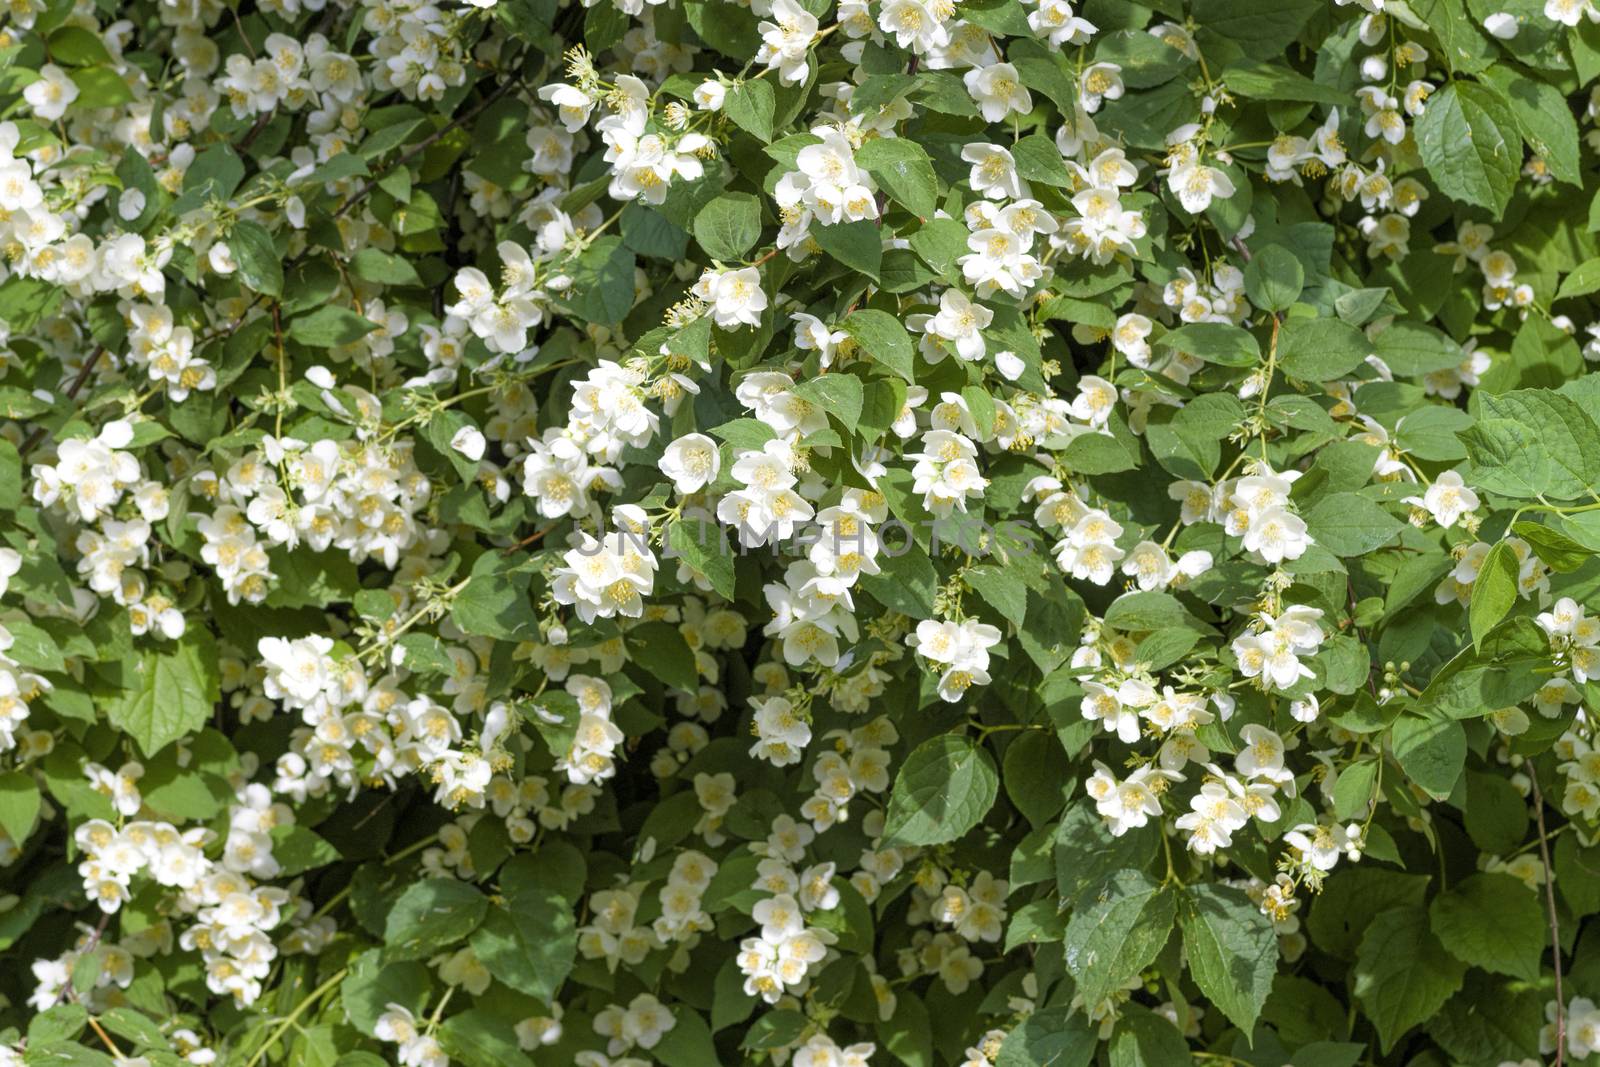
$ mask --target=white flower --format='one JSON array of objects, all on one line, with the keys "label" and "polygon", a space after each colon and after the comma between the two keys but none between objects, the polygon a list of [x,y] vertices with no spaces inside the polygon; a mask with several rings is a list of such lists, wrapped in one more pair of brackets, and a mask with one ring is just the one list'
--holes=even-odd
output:
[{"label": "white flower", "polygon": [[60,119],[80,94],[78,87],[66,71],[52,63],[46,63],[39,70],[39,78],[26,86],[23,91],[23,96],[32,109],[35,117],[47,123]]},{"label": "white flower", "polygon": [[1091,114],[1097,111],[1104,100],[1116,100],[1122,97],[1124,89],[1120,65],[1108,62],[1098,62],[1088,66],[1081,74],[1079,100],[1084,110]]},{"label": "white flower", "polygon": [[963,149],[960,158],[972,165],[969,180],[974,191],[990,199],[1019,199],[1029,195],[1029,187],[1017,173],[1014,159],[1009,150],[991,143],[976,142],[967,144]]},{"label": "white flower", "polygon": [[1235,186],[1225,173],[1216,168],[1192,162],[1173,168],[1168,175],[1168,185],[1185,210],[1193,214],[1198,214],[1206,210],[1214,198],[1227,199],[1235,193]]},{"label": "white flower", "polygon": [[1032,110],[1032,98],[1028,90],[1022,83],[1017,69],[1009,63],[1001,62],[968,71],[964,76],[964,83],[969,93],[977,104],[985,120],[991,122],[1001,121],[1012,111],[1025,115]]},{"label": "white flower", "polygon": [[660,470],[671,480],[679,493],[687,495],[697,492],[716,479],[721,467],[721,454],[715,442],[703,434],[694,433],[680,437],[668,446],[659,462]]},{"label": "white flower", "polygon": [[1451,528],[1465,515],[1475,510],[1480,502],[1476,492],[1465,486],[1459,471],[1449,470],[1440,474],[1420,498],[1415,496],[1403,498],[1403,502],[1425,509],[1443,528]]},{"label": "white flower", "polygon": [[715,323],[725,329],[736,329],[742,326],[759,326],[762,313],[768,306],[768,299],[761,287],[760,273],[754,266],[741,269],[705,272],[694,288],[695,294],[712,305],[712,313]]},{"label": "white flower", "polygon": [[794,0],[773,0],[770,11],[771,20],[761,22],[758,28],[762,35],[762,45],[756,56],[756,61],[779,70],[779,80],[786,85],[792,85],[804,80],[809,72],[808,57],[810,45],[818,30],[818,19]]},{"label": "white flower", "polygon": [[478,462],[484,457],[487,442],[484,434],[474,426],[467,425],[459,428],[451,438],[451,447],[473,462]]}]

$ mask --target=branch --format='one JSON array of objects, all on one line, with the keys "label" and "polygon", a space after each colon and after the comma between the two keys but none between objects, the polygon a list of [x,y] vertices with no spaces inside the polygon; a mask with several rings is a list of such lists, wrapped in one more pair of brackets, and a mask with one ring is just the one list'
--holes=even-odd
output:
[{"label": "branch", "polygon": [[1544,812],[1544,804],[1535,769],[1531,760],[1526,763],[1532,789],[1538,832],[1538,843],[1545,876],[1544,880],[1547,911],[1554,967],[1555,1017],[1555,1054],[1554,1067],[1563,1067],[1566,1041],[1562,962],[1559,925],[1554,889],[1554,874],[1551,864]]},{"label": "branch", "polygon": [[[104,346],[97,346],[87,358],[74,379],[67,389],[65,395],[67,399],[75,399],[84,387],[97,364],[106,351]],[[18,448],[19,456],[25,457],[43,438],[47,432],[45,427],[39,426],[34,428]]]}]

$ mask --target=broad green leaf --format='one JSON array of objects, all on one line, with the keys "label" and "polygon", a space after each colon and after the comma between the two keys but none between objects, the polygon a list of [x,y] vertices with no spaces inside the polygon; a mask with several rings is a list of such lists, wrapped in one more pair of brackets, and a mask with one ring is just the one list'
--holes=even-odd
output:
[{"label": "broad green leaf", "polygon": [[556,855],[547,849],[546,853],[520,854],[512,859],[500,870],[498,883],[506,904],[490,906],[481,925],[472,935],[471,944],[478,957],[502,981],[518,991],[548,1003],[553,1003],[574,962],[577,936],[571,885],[559,865],[551,861]]},{"label": "broad green leaf", "polygon": [[1382,1050],[1387,1054],[1407,1031],[1431,1018],[1461,985],[1467,966],[1451,958],[1429,928],[1427,910],[1412,904],[1383,911],[1373,916],[1362,940],[1353,972],[1355,997],[1377,1029]]},{"label": "broad green leaf", "polygon": [[1250,1033],[1271,990],[1278,959],[1278,941],[1272,923],[1242,891],[1218,885],[1202,884],[1185,888],[1179,895],[1178,914],[1191,975],[1204,993],[1242,1031]]},{"label": "broad green leaf", "polygon": [[776,99],[771,81],[767,79],[755,78],[737,84],[728,90],[724,101],[723,110],[734,123],[764,142],[771,142],[774,133],[773,124],[776,107]]},{"label": "broad green leaf", "polygon": [[1099,1004],[1152,962],[1172,932],[1176,911],[1175,894],[1138,870],[1121,870],[1110,875],[1082,897],[1066,929],[1064,944],[1066,969],[1077,982],[1077,990],[1087,1004]]},{"label": "broad green leaf", "polygon": [[41,807],[41,797],[38,785],[31,774],[21,771],[12,771],[0,775],[0,828],[14,845],[20,848],[27,840],[37,820]]},{"label": "broad green leaf", "polygon": [[291,320],[286,327],[289,338],[309,347],[328,348],[354,343],[377,328],[377,324],[349,308],[327,305]]},{"label": "broad green leaf", "polygon": [[900,320],[884,311],[868,308],[854,311],[843,320],[842,327],[855,341],[868,358],[882,365],[909,383],[915,383],[914,365],[915,347],[910,335]]},{"label": "broad green leaf", "polygon": [[1087,1067],[1093,1058],[1098,1042],[1098,1035],[1089,1025],[1081,1012],[1072,1011],[1063,1005],[1038,1009],[1030,1014],[1005,1037],[994,1067]]},{"label": "broad green leaf", "polygon": [[1499,541],[1490,550],[1481,563],[1478,575],[1473,584],[1469,612],[1470,629],[1475,644],[1479,644],[1487,633],[1505,617],[1517,600],[1520,564],[1508,541]]},{"label": "broad green leaf", "polygon": [[1419,154],[1438,188],[1448,197],[1499,214],[1509,201],[1521,170],[1522,144],[1515,117],[1495,89],[1468,81],[1451,82],[1430,98],[1423,115],[1416,120],[1415,137]]},{"label": "broad green leaf", "polygon": [[1319,382],[1343,378],[1359,367],[1373,350],[1372,345],[1359,330],[1336,318],[1295,318],[1287,319],[1282,328],[1278,344],[1278,362],[1284,373],[1295,379]]},{"label": "broad green leaf", "polygon": [[130,664],[122,693],[105,707],[109,722],[135,740],[146,757],[154,755],[171,743],[201,728],[211,717],[220,699],[220,681],[216,643],[204,626],[189,626],[181,638],[167,646],[145,652]]},{"label": "broad green leaf", "polygon": [[809,402],[840,421],[849,432],[855,433],[863,404],[863,387],[860,379],[848,373],[829,373],[798,384],[794,390],[795,395]]},{"label": "broad green leaf", "polygon": [[384,930],[385,956],[391,960],[421,959],[466,939],[482,923],[488,907],[488,899],[471,885],[448,878],[435,877],[413,883],[400,894],[389,911]]},{"label": "broad green leaf", "polygon": [[1540,962],[1548,943],[1549,932],[1540,894],[1514,877],[1500,873],[1478,873],[1452,886],[1433,900],[1429,908],[1431,930],[1451,955],[1464,963],[1529,981],[1537,981],[1540,974]]},{"label": "broad green leaf", "polygon": [[281,260],[270,235],[258,224],[249,220],[238,220],[229,236],[229,246],[237,263],[241,280],[254,291],[273,297],[282,295],[284,281]]},{"label": "broad green leaf", "polygon": [[1467,748],[1466,736],[1461,723],[1438,712],[1403,714],[1393,725],[1392,745],[1395,758],[1410,780],[1436,799],[1442,800],[1450,795],[1460,775],[1465,761]]},{"label": "broad green leaf", "polygon": [[1309,531],[1316,543],[1340,557],[1359,557],[1393,541],[1404,527],[1403,523],[1370,499],[1354,493],[1334,493],[1320,498],[1304,516]]},{"label": "broad green leaf", "polygon": [[993,761],[985,750],[968,739],[954,735],[941,735],[923,743],[909,755],[895,777],[883,833],[886,843],[927,846],[955,841],[977,825],[993,804],[997,794],[998,778]]},{"label": "broad green leaf", "polygon": [[1295,303],[1304,288],[1304,269],[1296,255],[1280,246],[1270,245],[1255,253],[1244,270],[1246,292],[1253,304],[1268,312],[1284,312]]},{"label": "broad green leaf", "polygon": [[753,247],[760,236],[761,226],[761,202],[749,193],[731,192],[720,195],[701,208],[693,222],[693,234],[703,249],[715,260],[736,261]]},{"label": "broad green leaf", "polygon": [[[937,208],[938,182],[926,150],[908,138],[879,138],[866,143],[855,155],[857,164],[869,172],[881,188],[913,214],[923,218],[932,216]],[[852,96],[852,109],[857,101]]]}]

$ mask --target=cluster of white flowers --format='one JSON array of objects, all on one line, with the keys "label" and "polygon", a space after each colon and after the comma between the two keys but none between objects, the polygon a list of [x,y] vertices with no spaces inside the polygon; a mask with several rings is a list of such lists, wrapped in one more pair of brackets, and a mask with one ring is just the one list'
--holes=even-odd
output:
[{"label": "cluster of white flowers", "polygon": [[801,860],[813,833],[803,825],[796,825],[784,818],[785,825],[776,825],[766,842],[754,889],[770,894],[755,904],[750,914],[760,926],[759,935],[743,939],[735,961],[745,977],[744,988],[747,995],[758,996],[771,1005],[786,995],[802,995],[808,987],[811,968],[823,962],[836,938],[832,931],[807,923],[808,914],[818,911],[830,911],[840,905],[840,893],[832,884],[833,864],[821,864],[796,873],[793,865]]},{"label": "cluster of white flowers", "polygon": [[[129,899],[136,875],[177,891],[176,913],[192,916],[194,922],[177,940],[182,949],[200,952],[207,985],[215,994],[230,995],[243,1006],[256,1000],[281,949],[270,934],[286,916],[291,894],[278,887],[253,885],[252,878],[271,879],[281,870],[272,855],[272,827],[293,825],[294,817],[288,806],[273,801],[265,786],[247,785],[229,813],[229,825],[220,859],[212,860],[205,851],[217,836],[204,826],[181,831],[170,823],[125,818],[138,814],[143,804],[135,784],[143,770],[135,763],[114,774],[93,764],[87,770],[92,783],[111,798],[121,825],[99,820],[87,820],[76,829],[74,840],[85,857],[78,868],[86,894],[107,914],[116,914]],[[49,991],[43,982],[35,999],[52,999],[59,990]]]},{"label": "cluster of white flowers", "polygon": [[404,1067],[445,1067],[450,1061],[442,1046],[426,1024],[420,1026],[413,1012],[401,1004],[390,1002],[374,1023],[374,1034],[380,1040],[398,1045],[395,1059]]},{"label": "cluster of white flowers", "polygon": [[869,1061],[876,1051],[876,1046],[869,1042],[858,1042],[842,1048],[825,1034],[817,1033],[807,1039],[805,1043],[795,1050],[791,1061],[794,1067],[869,1067]]},{"label": "cluster of white flowers", "polygon": [[659,894],[661,913],[653,923],[653,930],[662,943],[676,942],[697,943],[699,935],[714,929],[714,923],[702,906],[702,898],[718,869],[718,864],[703,854],[695,851],[679,852]]},{"label": "cluster of white flowers", "polygon": [[917,624],[915,632],[906,638],[906,643],[939,672],[938,689],[941,698],[950,702],[959,701],[973,685],[989,684],[990,649],[1000,642],[1001,632],[994,626],[970,618],[959,622],[944,620],[925,620]]},{"label": "cluster of white flowers", "polygon": [[1264,690],[1290,690],[1303,679],[1313,678],[1316,674],[1302,661],[1316,654],[1326,635],[1320,623],[1323,613],[1320,609],[1292,604],[1276,614],[1259,612],[1251,630],[1233,640],[1232,650],[1238,662],[1240,672],[1244,677],[1258,680]]},{"label": "cluster of white flowers", "polygon": [[628,1052],[636,1047],[647,1050],[654,1048],[665,1034],[674,1028],[677,1020],[654,995],[642,993],[634,997],[626,1007],[611,1005],[597,1013],[594,1020],[594,1029],[597,1034],[608,1039],[607,1054],[614,1057]]},{"label": "cluster of white flowers", "polygon": [[577,784],[587,784],[608,779],[616,773],[614,755],[625,736],[611,719],[613,696],[610,686],[600,679],[585,675],[572,675],[565,680],[565,689],[577,703],[578,717],[570,751],[554,765],[557,771],[565,771],[570,782]]},{"label": "cluster of white flowers", "polygon": [[787,697],[771,696],[763,698],[752,698],[751,704],[754,712],[752,725],[757,739],[749,751],[752,756],[766,761],[779,768],[800,762],[813,734],[809,722]]},{"label": "cluster of white flowers", "polygon": [[781,212],[782,226],[776,244],[797,261],[818,250],[814,241],[807,240],[813,221],[826,225],[877,218],[879,213],[875,185],[871,177],[855,160],[852,136],[861,136],[854,127],[818,126],[810,132],[821,141],[801,148],[796,156],[795,168],[780,179],[773,193]]},{"label": "cluster of white flowers", "polygon": [[834,747],[820,752],[811,769],[817,788],[799,809],[802,817],[809,819],[815,832],[819,834],[833,826],[848,820],[850,800],[861,793],[882,793],[890,787],[888,748],[899,740],[898,732],[888,717],[878,717],[863,726],[848,730],[831,731],[823,740],[834,739]]},{"label": "cluster of white flowers", "polygon": [[652,592],[658,563],[649,541],[649,521],[635,505],[623,505],[612,512],[616,528],[599,538],[581,531],[575,534],[576,545],[563,555],[564,565],[557,570],[552,592],[557,602],[573,606],[579,618],[587,624],[598,618],[639,618],[644,612],[644,598]]}]

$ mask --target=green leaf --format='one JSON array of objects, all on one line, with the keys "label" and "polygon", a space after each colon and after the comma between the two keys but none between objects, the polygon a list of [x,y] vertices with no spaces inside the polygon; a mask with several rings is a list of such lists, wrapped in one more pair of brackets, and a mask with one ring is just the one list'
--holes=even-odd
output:
[{"label": "green leaf", "polygon": [[12,771],[0,775],[0,828],[15,846],[20,848],[29,836],[37,820],[41,806],[41,797],[38,785],[31,774],[21,771]]},{"label": "green leaf", "polygon": [[1502,99],[1508,104],[1517,129],[1527,147],[1558,181],[1581,188],[1579,132],[1564,93],[1553,85],[1522,73],[1508,64],[1489,67],[1482,76],[1499,90]]},{"label": "green leaf", "polygon": [[1595,552],[1583,544],[1545,524],[1524,520],[1512,524],[1510,533],[1527,541],[1540,561],[1558,573],[1569,573],[1580,568],[1594,556]]},{"label": "green leaf", "polygon": [[721,1062],[708,1025],[700,1013],[675,1005],[674,1026],[662,1036],[650,1053],[665,1067],[719,1067]]},{"label": "green leaf", "polygon": [[338,862],[341,857],[339,850],[313,830],[302,825],[273,827],[273,855],[282,868],[279,873],[281,877],[291,877],[312,869]]},{"label": "green leaf", "polygon": [[635,254],[619,236],[606,236],[598,239],[581,254],[571,272],[573,284],[561,297],[572,315],[586,322],[598,325],[614,325],[620,323],[632,307],[635,296]]},{"label": "green leaf", "polygon": [[926,741],[911,753],[896,775],[883,832],[885,844],[929,846],[957,840],[978,824],[995,802],[999,781],[993,761],[985,750],[967,738],[945,734]]},{"label": "green leaf", "polygon": [[1023,626],[1027,612],[1027,586],[1018,566],[1012,565],[983,564],[966,570],[965,579],[969,587],[978,593],[984,601],[1019,628]]},{"label": "green leaf", "polygon": [[471,936],[472,949],[500,980],[518,991],[552,1004],[575,960],[577,936],[571,880],[565,877],[548,848],[539,854],[521,854],[507,861],[497,880],[506,905],[489,908],[483,924]]},{"label": "green leaf", "polygon": [[1480,644],[1484,636],[1506,616],[1517,600],[1520,564],[1508,541],[1499,541],[1493,545],[1483,560],[1477,577],[1473,584],[1469,612],[1469,623],[1474,645]]},{"label": "green leaf", "polygon": [[1337,88],[1317,82],[1282,66],[1242,60],[1222,71],[1221,78],[1226,87],[1239,96],[1266,101],[1294,101],[1342,106],[1348,103],[1348,95]]},{"label": "green leaf", "polygon": [[1394,540],[1405,525],[1371,500],[1354,493],[1334,493],[1321,498],[1304,516],[1309,530],[1316,543],[1340,557],[1355,557],[1364,555]]},{"label": "green leaf", "polygon": [[773,123],[776,107],[776,97],[770,80],[757,78],[745,81],[729,88],[724,99],[723,111],[734,123],[763,142],[772,142],[774,132]]},{"label": "green leaf", "polygon": [[[1579,404],[1566,396],[1543,389],[1520,389],[1495,395],[1478,394],[1479,424],[1462,435],[1475,464],[1488,479],[1480,482],[1485,488],[1510,495],[1524,495],[1516,489],[1532,490],[1533,494],[1568,499],[1586,496],[1591,487],[1600,483],[1600,429]],[[1520,427],[1522,432],[1508,430],[1507,422]]]},{"label": "green leaf", "polygon": [[1523,155],[1516,119],[1494,89],[1468,81],[1452,81],[1430,98],[1423,114],[1417,119],[1414,132],[1418,151],[1437,187],[1448,197],[1499,214],[1509,201],[1518,181]]},{"label": "green leaf", "polygon": [[[924,218],[932,216],[937,208],[938,182],[926,150],[909,138],[878,138],[867,143],[855,154],[856,162],[870,173],[881,188],[913,214]],[[852,96],[852,109],[857,103]]]},{"label": "green leaf", "polygon": [[915,346],[909,333],[899,319],[885,311],[868,308],[851,312],[842,323],[842,327],[856,342],[868,358],[882,365],[909,383],[915,384],[914,358]]},{"label": "green leaf", "polygon": [[99,35],[80,26],[71,25],[62,27],[51,33],[45,45],[52,61],[69,66],[81,66],[93,64],[112,64],[112,58]]},{"label": "green leaf", "polygon": [[1423,713],[1407,713],[1396,720],[1392,728],[1392,746],[1395,758],[1410,780],[1437,800],[1443,800],[1451,794],[1464,766],[1467,749],[1466,735],[1461,723],[1437,711]]},{"label": "green leaf", "polygon": [[377,328],[376,323],[348,308],[326,305],[290,321],[287,332],[291,339],[310,347],[328,348],[354,343]]},{"label": "green leaf", "polygon": [[1077,990],[1086,1004],[1099,1004],[1151,963],[1167,941],[1174,924],[1176,905],[1174,894],[1139,870],[1122,870],[1113,873],[1083,896],[1068,925],[1064,940],[1065,966],[1077,983]]},{"label": "green leaf", "polygon": [[452,1062],[458,1062],[467,1067],[524,1067],[532,1062],[519,1047],[512,1027],[486,1008],[472,1008],[444,1020],[438,1031],[439,1043]]},{"label": "green leaf", "polygon": [[135,740],[146,757],[154,755],[169,744],[206,725],[220,699],[220,678],[216,643],[208,631],[199,625],[188,627],[181,638],[160,650],[148,650],[133,663],[127,688],[105,708],[110,722]]},{"label": "green leaf", "polygon": [[885,1051],[909,1067],[932,1067],[935,1062],[933,1050],[933,1033],[927,1009],[920,998],[908,990],[897,994],[893,1015],[887,1020],[878,1020],[875,1035]]},{"label": "green leaf", "polygon": [[828,255],[850,269],[866,275],[875,281],[878,281],[882,258],[882,233],[872,221],[862,220],[834,225],[821,225],[814,222],[809,231],[811,236]]},{"label": "green leaf", "polygon": [[70,71],[70,78],[80,91],[72,106],[81,109],[93,109],[114,107],[131,102],[135,98],[125,79],[109,66],[89,66]]},{"label": "green leaf", "polygon": [[693,569],[706,577],[717,594],[728,600],[734,599],[735,571],[733,558],[720,524],[705,519],[693,520],[680,518],[668,527],[668,545]]},{"label": "green leaf", "polygon": [[1245,291],[1254,305],[1268,312],[1284,312],[1295,303],[1304,287],[1304,269],[1299,260],[1292,252],[1278,245],[1270,245],[1255,253],[1244,270]]},{"label": "green leaf", "polygon": [[627,632],[626,639],[630,658],[662,681],[676,688],[692,692],[698,691],[700,678],[693,652],[676,626],[663,622],[648,622],[634,627]]},{"label": "green leaf", "polygon": [[482,923],[488,907],[487,897],[470,885],[451,878],[429,878],[412,884],[398,896],[388,914],[384,934],[386,959],[394,960],[421,959],[466,939]]},{"label": "green leaf", "polygon": [[732,192],[722,194],[706,204],[694,218],[692,226],[695,238],[711,257],[718,260],[731,261],[740,259],[759,239],[761,228],[761,208],[759,198],[749,193]]},{"label": "green leaf", "polygon": [[406,258],[369,247],[360,250],[351,258],[350,270],[353,275],[362,279],[390,285],[417,286],[422,284],[416,270]]},{"label": "green leaf", "polygon": [[798,384],[793,391],[796,395],[835,417],[853,434],[857,428],[863,404],[863,387],[860,379],[848,373],[829,373]]},{"label": "green leaf", "polygon": [[1187,1044],[1177,1028],[1166,1018],[1142,1008],[1129,1007],[1122,1009],[1121,1018],[1110,1043],[1109,1067],[1166,1067],[1193,1061]]},{"label": "green leaf", "polygon": [[1041,134],[1032,134],[1016,142],[1010,149],[1014,157],[1017,172],[1025,179],[1062,188],[1072,188],[1075,179],[1067,169],[1061,153],[1053,140]]},{"label": "green leaf", "polygon": [[383,962],[383,952],[375,949],[358,956],[340,986],[340,1000],[352,1024],[365,1035],[372,1036],[377,1019],[387,1010],[387,1005],[393,1003],[417,1011],[425,1004],[431,985],[429,972],[423,964],[413,961]]},{"label": "green leaf", "polygon": [[1382,911],[1373,917],[1361,942],[1353,972],[1355,996],[1377,1028],[1382,1051],[1387,1054],[1407,1031],[1431,1018],[1461,985],[1467,966],[1450,957],[1428,927],[1428,912],[1418,904]]},{"label": "green leaf", "polygon": [[1320,5],[1313,0],[1285,0],[1270,2],[1259,0],[1195,0],[1190,6],[1192,21],[1216,37],[1233,42],[1249,56],[1279,58],[1285,47],[1299,35],[1314,11],[1320,10]]},{"label": "green leaf", "polygon": [[253,221],[242,219],[236,222],[229,236],[229,247],[237,263],[241,280],[251,289],[268,296],[276,297],[282,295],[283,280],[282,263],[272,239],[265,229]]},{"label": "green leaf", "polygon": [[1284,373],[1295,379],[1319,382],[1343,378],[1360,366],[1374,349],[1360,330],[1336,318],[1290,318],[1283,325],[1279,339],[1278,360]]},{"label": "green leaf", "polygon": [[472,569],[470,580],[451,604],[451,618],[464,632],[514,641],[533,639],[538,633],[538,618],[530,593],[530,574],[517,568],[517,560],[492,549],[479,556]]},{"label": "green leaf", "polygon": [[1376,353],[1396,376],[1405,377],[1424,375],[1436,371],[1458,367],[1465,357],[1459,345],[1446,335],[1432,327],[1412,322],[1397,321],[1386,327],[1374,342]]},{"label": "green leaf", "polygon": [[1539,894],[1514,877],[1501,873],[1478,873],[1456,883],[1432,901],[1429,910],[1432,931],[1450,954],[1464,963],[1532,982],[1539,979],[1543,952],[1547,946],[1548,930]]},{"label": "green leaf", "polygon": [[1042,1007],[1031,1013],[1005,1037],[994,1067],[1086,1067],[1091,1061],[1099,1041],[1098,1035],[1081,1012],[1075,1011],[1064,1005]]},{"label": "green leaf", "polygon": [[1214,884],[1200,884],[1185,888],[1179,899],[1179,920],[1191,973],[1201,990],[1243,1033],[1250,1033],[1271,990],[1278,959],[1278,940],[1271,922],[1241,890]]},{"label": "green leaf", "polygon": [[1157,347],[1169,347],[1179,352],[1219,365],[1233,367],[1252,367],[1260,363],[1262,356],[1259,344],[1253,335],[1239,327],[1224,323],[1190,323],[1169,332],[1156,342]]}]

